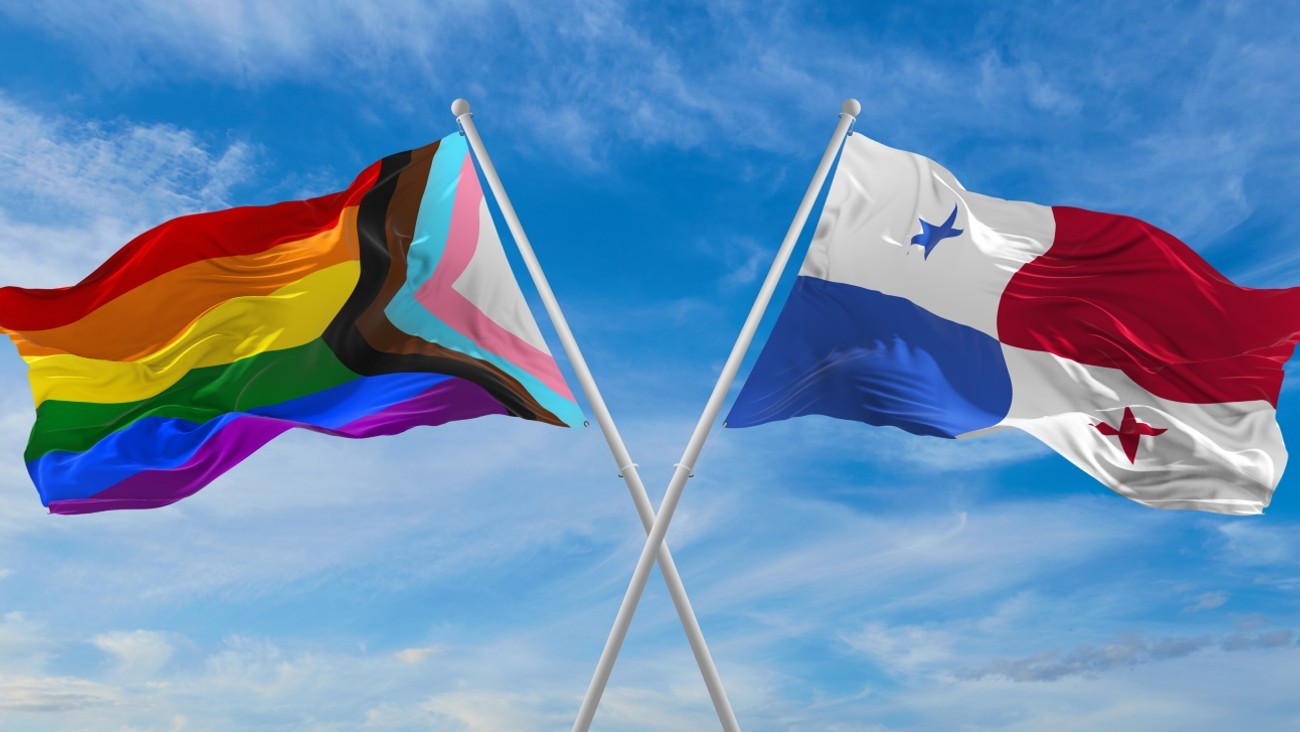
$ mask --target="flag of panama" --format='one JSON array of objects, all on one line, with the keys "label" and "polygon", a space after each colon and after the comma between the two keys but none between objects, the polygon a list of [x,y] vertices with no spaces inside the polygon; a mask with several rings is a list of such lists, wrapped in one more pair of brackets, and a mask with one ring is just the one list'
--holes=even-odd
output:
[{"label": "flag of panama", "polygon": [[1242,514],[1259,513],[1268,503],[1288,460],[1275,412],[1285,366],[1300,335],[1300,288],[1261,290],[1236,287],[1182,242],[1151,225],[1129,217],[1003,200],[966,191],[947,170],[925,157],[889,148],[856,133],[847,139],[813,241],[785,307],[726,421],[729,427],[745,427],[812,413],[891,426],[919,435],[967,437],[1012,427],[1031,433],[1119,494],[1149,506]]}]

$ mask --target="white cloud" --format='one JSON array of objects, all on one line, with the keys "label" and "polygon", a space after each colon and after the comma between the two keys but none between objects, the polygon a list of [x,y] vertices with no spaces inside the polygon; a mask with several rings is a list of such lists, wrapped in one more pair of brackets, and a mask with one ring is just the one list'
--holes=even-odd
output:
[{"label": "white cloud", "polygon": [[857,633],[843,637],[844,642],[852,649],[870,656],[878,665],[891,674],[909,673],[947,661],[951,658],[954,641],[947,633],[918,626],[887,626],[881,623],[871,623]]},{"label": "white cloud", "polygon": [[[1191,47],[1176,33],[1151,32],[1120,4],[1102,4],[1085,12],[1068,3],[1048,2],[1012,14],[992,7],[975,14],[977,30],[952,48],[948,39],[915,38],[915,19],[906,13],[849,31],[828,26],[803,6],[790,2],[716,3],[684,17],[631,4],[582,1],[537,4],[499,0],[449,5],[397,2],[376,6],[345,2],[211,3],[189,0],[86,7],[82,2],[51,2],[3,9],[18,24],[36,27],[70,44],[112,85],[194,77],[259,89],[288,79],[345,94],[375,96],[396,116],[450,120],[445,107],[453,96],[471,95],[484,123],[526,154],[587,169],[663,146],[720,156],[726,150],[755,148],[778,153],[761,177],[778,179],[796,164],[801,176],[832,125],[841,99],[854,94],[867,103],[858,130],[945,162],[967,184],[999,183],[983,193],[1136,213],[1203,248],[1249,216],[1257,205],[1245,178],[1262,167],[1286,166],[1300,137],[1288,122],[1298,93],[1283,72],[1297,60],[1294,46],[1267,30],[1273,22],[1263,13],[1235,13],[1213,4],[1191,8],[1178,27],[1214,27],[1213,39]],[[1099,29],[1060,38],[1057,28]]]},{"label": "white cloud", "polygon": [[[594,432],[560,430],[512,419],[493,417],[431,429],[420,429],[399,437],[338,444],[337,439],[308,433],[286,435],[182,504],[160,512],[128,512],[76,518],[44,517],[28,479],[20,471],[4,487],[16,506],[27,508],[21,554],[11,553],[12,560],[49,566],[37,582],[68,598],[106,597],[110,607],[131,608],[141,603],[187,601],[217,593],[242,598],[273,596],[287,583],[371,566],[378,570],[358,580],[390,590],[494,568],[530,554],[603,533],[610,521],[640,527],[625,492],[597,488],[615,481],[603,446]],[[76,535],[74,541],[104,548],[75,563],[60,561],[51,539],[64,534]],[[479,460],[458,459],[468,451],[491,445]],[[523,465],[530,466],[528,481],[514,480]],[[436,475],[431,484],[410,476]],[[18,538],[0,536],[0,548]],[[348,460],[338,461],[339,448],[346,448]],[[21,440],[15,434],[14,454],[21,452]],[[339,525],[339,515],[349,515],[346,528]]]},{"label": "white cloud", "polygon": [[43,715],[53,713],[65,713],[114,705],[120,701],[120,694],[116,689],[83,679],[62,677],[25,677],[0,674],[0,710],[11,712],[39,713]]},{"label": "white cloud", "polygon": [[227,206],[231,187],[249,178],[253,151],[247,143],[235,142],[218,151],[209,149],[190,131],[167,125],[108,125],[42,114],[0,95],[0,240],[5,244],[0,253],[0,267],[6,274],[6,283],[32,287],[64,287],[83,276],[144,229],[181,214]]},{"label": "white cloud", "polygon": [[535,708],[541,700],[537,695],[513,692],[469,691],[454,691],[435,695],[421,705],[428,712],[436,730],[463,730],[467,732],[493,732],[497,730],[515,730],[538,729],[553,725],[561,720],[538,712]]},{"label": "white cloud", "polygon": [[[322,71],[323,57],[331,52],[353,64],[376,71],[401,52],[416,62],[432,63],[430,56],[451,32],[438,29],[438,21],[452,22],[458,14],[454,8],[439,12],[414,2],[392,2],[381,7],[342,2],[307,3],[291,2],[268,4],[242,1],[214,4],[192,0],[183,2],[141,2],[128,7],[109,5],[83,6],[69,2],[55,2],[41,8],[6,9],[14,18],[40,25],[61,36],[80,40],[88,34],[99,34],[100,40],[90,50],[104,64],[100,74],[126,74],[132,78],[181,74],[213,75],[251,83],[280,78],[294,78]],[[423,31],[388,35],[399,28]]]},{"label": "white cloud", "polygon": [[[1260,700],[1276,693],[1297,653],[1294,634],[1287,630],[1243,629],[1218,638],[1124,634],[1105,644],[983,662],[961,626],[944,623],[922,626],[872,623],[840,640],[891,673],[893,684],[830,695],[791,675],[790,667],[764,643],[739,656],[734,644],[722,644],[724,672],[743,724],[759,732],[787,729],[895,729],[888,720],[902,713],[916,726],[950,728],[959,715],[970,729],[1034,729],[1027,720],[1050,723],[1066,710],[1085,719],[1111,718],[1120,727],[1140,726],[1158,708],[1164,729],[1213,730],[1229,711],[1214,695],[1199,696],[1224,678],[1259,678],[1240,693]],[[70,729],[79,723],[104,728],[209,730],[287,726],[302,729],[454,730],[549,729],[569,723],[590,661],[554,652],[573,641],[550,628],[523,637],[517,628],[505,639],[468,639],[447,647],[441,663],[414,667],[402,655],[287,648],[264,638],[232,637],[197,663],[177,665],[166,683],[114,686],[88,678],[41,674],[0,676],[0,709],[10,712],[14,730],[48,729],[51,718]],[[597,719],[602,727],[667,731],[713,724],[708,702],[683,644],[649,653],[634,647],[618,671]],[[840,673],[852,675],[855,666],[839,657]]]},{"label": "white cloud", "polygon": [[[987,52],[981,60],[979,65],[980,75],[975,91],[976,96],[988,106],[1016,107],[1027,103],[1031,108],[1060,115],[1075,115],[1082,109],[1083,103],[1078,97],[1063,90],[1060,86],[1046,79],[1041,67],[1035,63],[1009,63],[996,52]],[[1016,104],[1016,97],[1020,97],[1020,105]]]},{"label": "white cloud", "polygon": [[57,652],[58,644],[52,636],[52,629],[46,624],[21,611],[9,610],[0,615],[0,668],[11,674],[39,675],[43,673],[47,665]]},{"label": "white cloud", "polygon": [[994,612],[986,617],[980,619],[975,623],[978,630],[985,633],[1014,633],[1038,610],[1041,603],[1040,598],[1031,591],[1023,591],[1013,595],[1006,600],[998,604]]},{"label": "white cloud", "polygon": [[0,187],[8,208],[20,207],[29,216],[33,211],[55,213],[61,221],[91,220],[111,215],[129,219],[157,216],[161,212],[173,215],[199,207],[222,206],[231,186],[247,176],[251,150],[246,143],[234,143],[216,154],[203,147],[193,132],[168,125],[112,125],[44,115],[0,97]]},{"label": "white cloud", "polygon": [[1268,567],[1294,563],[1300,556],[1297,552],[1298,542],[1292,525],[1272,523],[1267,524],[1244,521],[1218,523],[1217,532],[1222,539],[1226,559],[1247,566]]},{"label": "white cloud", "polygon": [[1005,505],[969,513],[924,512],[917,516],[892,514],[887,517],[857,514],[833,503],[786,501],[768,517],[783,516],[775,526],[754,526],[757,531],[787,531],[799,540],[765,550],[759,543],[731,551],[719,547],[718,562],[734,561],[733,569],[703,592],[701,602],[733,609],[756,601],[815,591],[817,612],[830,612],[867,603],[879,611],[919,607],[1018,588],[1048,567],[1077,560],[1105,548],[1111,550],[1141,540],[1144,520],[1120,523],[1111,512],[1105,519],[1093,512],[1101,509],[1076,501]]},{"label": "white cloud", "polygon": [[128,677],[144,677],[157,673],[171,657],[174,651],[174,646],[167,634],[155,631],[136,630],[134,631],[117,631],[99,634],[92,639],[94,645],[113,659],[114,673]]},{"label": "white cloud", "polygon": [[422,663],[432,656],[440,652],[438,648],[432,647],[414,647],[402,649],[395,654],[396,658],[404,663],[413,664]]}]

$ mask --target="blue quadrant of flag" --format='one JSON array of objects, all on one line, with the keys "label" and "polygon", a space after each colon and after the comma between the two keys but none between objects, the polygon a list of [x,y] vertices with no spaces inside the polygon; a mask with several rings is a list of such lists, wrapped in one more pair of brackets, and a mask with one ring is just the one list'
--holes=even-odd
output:
[{"label": "blue quadrant of flag", "polygon": [[799,276],[788,300],[728,419],[729,427],[747,427],[811,413],[899,428],[915,434],[950,437],[995,425],[1008,413],[1012,392],[1010,376],[998,342],[980,331],[936,316],[905,299],[845,284]]}]

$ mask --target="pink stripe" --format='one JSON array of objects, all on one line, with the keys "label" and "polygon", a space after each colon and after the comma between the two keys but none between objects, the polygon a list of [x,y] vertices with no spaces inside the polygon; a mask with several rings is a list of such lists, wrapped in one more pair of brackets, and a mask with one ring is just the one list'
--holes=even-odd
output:
[{"label": "pink stripe", "polygon": [[486,350],[507,360],[535,377],[560,396],[573,401],[574,397],[551,355],[535,347],[493,321],[451,286],[468,268],[479,241],[479,212],[483,195],[470,155],[466,155],[454,200],[450,228],[443,254],[431,278],[421,285],[414,298],[433,315]]}]

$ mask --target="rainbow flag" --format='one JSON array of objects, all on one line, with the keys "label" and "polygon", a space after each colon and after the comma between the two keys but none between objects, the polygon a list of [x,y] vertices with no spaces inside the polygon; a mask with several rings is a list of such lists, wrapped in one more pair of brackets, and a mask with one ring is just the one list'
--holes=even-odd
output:
[{"label": "rainbow flag", "polygon": [[397,434],[411,428],[500,413],[570,427],[584,419],[511,273],[464,138],[456,133],[427,147],[390,156],[366,169],[346,190],[320,198],[179,217],[137,237],[78,285],[54,290],[0,288],[0,323],[28,365],[37,414],[24,459],[43,502],[55,514],[164,506],[192,494],[280,434],[295,427],[351,438]]}]

